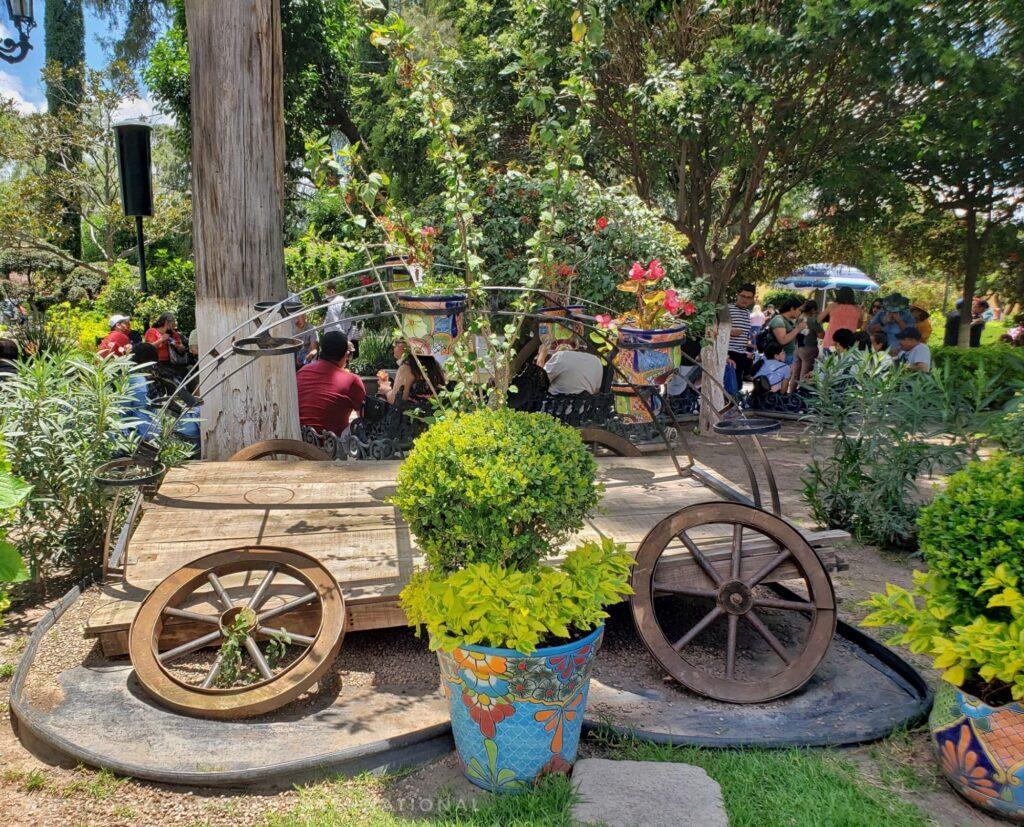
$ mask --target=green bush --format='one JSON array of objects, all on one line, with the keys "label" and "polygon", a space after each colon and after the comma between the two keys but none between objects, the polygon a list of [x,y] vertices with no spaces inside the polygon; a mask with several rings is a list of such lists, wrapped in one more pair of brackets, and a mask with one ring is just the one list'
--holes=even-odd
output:
[{"label": "green bush", "polygon": [[401,603],[410,624],[426,626],[432,650],[469,644],[511,649],[530,654],[549,635],[565,638],[592,630],[608,615],[604,608],[631,593],[628,582],[634,559],[623,546],[604,537],[601,542],[586,542],[569,552],[561,567],[535,566],[524,571],[511,570],[492,562],[478,562],[446,575],[431,571],[416,572],[402,593]]},{"label": "green bush", "polygon": [[48,308],[45,314],[45,324],[49,334],[76,349],[89,352],[96,352],[98,341],[109,333],[107,317],[103,312],[73,306],[66,302]]},{"label": "green bush", "polygon": [[348,365],[351,371],[361,376],[374,376],[380,370],[395,367],[394,346],[392,335],[387,331],[380,331],[368,330],[359,343],[359,355]]},{"label": "green bush", "polygon": [[[6,585],[27,580],[30,575],[18,550],[7,538],[7,529],[0,526],[0,626],[3,626],[3,615],[10,604]],[[10,466],[6,459],[0,456],[0,514],[9,514],[24,502],[32,488],[10,473]]]},{"label": "green bush", "polygon": [[765,294],[760,303],[764,308],[772,304],[777,310],[785,300],[792,299],[802,302],[807,301],[807,296],[792,290],[771,290]]},{"label": "green bush", "polygon": [[99,560],[106,520],[106,497],[92,476],[97,466],[131,449],[132,438],[123,428],[127,415],[129,363],[124,359],[100,359],[65,350],[48,353],[31,360],[16,363],[16,372],[0,385],[0,435],[12,472],[33,487],[33,495],[11,512],[0,515],[0,527],[10,530],[34,578],[39,579],[55,566],[72,565],[80,575],[90,571]]},{"label": "green bush", "polygon": [[195,276],[193,262],[169,257],[165,251],[158,251],[154,256],[153,261],[147,272],[148,294],[141,293],[138,271],[121,261],[111,266],[107,282],[97,298],[97,306],[106,314],[121,313],[132,317],[134,329],[145,330],[160,313],[167,311],[175,313],[178,329],[186,335],[195,327]]},{"label": "green bush", "polygon": [[576,432],[546,415],[501,409],[446,416],[420,436],[400,469],[395,500],[433,571],[446,572],[479,562],[502,564],[510,569],[528,569],[583,525],[584,515],[599,502],[599,488],[595,485],[596,463]]},{"label": "green bush", "polygon": [[919,522],[920,547],[931,570],[948,582],[968,609],[980,613],[986,608],[987,596],[978,596],[978,590],[999,564],[1005,564],[1010,572],[1018,577],[1024,576],[1024,458],[999,453],[987,461],[972,463],[950,478],[947,489],[922,510]]},{"label": "green bush", "polygon": [[1004,408],[998,417],[990,424],[988,435],[1005,451],[1020,456],[1024,456],[1024,394],[1017,394]]},{"label": "green bush", "polygon": [[992,401],[990,407],[998,407],[1012,397],[1014,389],[1024,384],[1024,350],[1004,344],[994,344],[978,348],[938,347],[932,348],[933,365],[932,369],[933,373],[947,370],[960,384],[970,384],[977,375],[983,375],[991,379],[1005,390]]}]

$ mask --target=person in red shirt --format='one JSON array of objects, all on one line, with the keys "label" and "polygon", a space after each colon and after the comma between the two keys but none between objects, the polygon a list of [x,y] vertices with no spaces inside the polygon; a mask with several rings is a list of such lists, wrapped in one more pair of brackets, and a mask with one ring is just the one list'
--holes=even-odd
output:
[{"label": "person in red shirt", "polygon": [[130,317],[118,314],[110,317],[109,322],[110,332],[100,343],[98,347],[98,354],[102,357],[126,355],[131,349],[131,343],[129,335],[131,329],[130,322]]},{"label": "person in red shirt", "polygon": [[173,313],[165,312],[158,317],[152,327],[148,329],[144,335],[144,340],[156,346],[159,363],[169,363],[171,359],[170,349],[173,347],[178,354],[183,356],[186,352],[186,347],[180,335],[176,329],[176,320]]},{"label": "person in red shirt", "polygon": [[340,435],[347,429],[352,413],[361,409],[367,393],[360,377],[346,369],[350,352],[348,337],[340,331],[332,331],[321,335],[318,359],[302,367],[296,376],[297,383],[300,424]]}]

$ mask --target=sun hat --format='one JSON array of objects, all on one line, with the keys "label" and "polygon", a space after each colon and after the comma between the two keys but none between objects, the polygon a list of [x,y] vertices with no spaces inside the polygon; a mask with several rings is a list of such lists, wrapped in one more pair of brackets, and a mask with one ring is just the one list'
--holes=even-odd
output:
[{"label": "sun hat", "polygon": [[882,299],[884,309],[891,312],[905,310],[909,308],[910,300],[908,297],[904,296],[898,292],[896,292]]}]

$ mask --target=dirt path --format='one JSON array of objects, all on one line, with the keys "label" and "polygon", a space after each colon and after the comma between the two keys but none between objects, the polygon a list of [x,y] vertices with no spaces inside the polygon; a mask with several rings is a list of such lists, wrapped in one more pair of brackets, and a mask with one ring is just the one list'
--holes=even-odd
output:
[{"label": "dirt path", "polygon": [[[107,825],[168,824],[238,825],[260,823],[265,815],[294,808],[300,797],[294,790],[257,795],[250,792],[174,788],[122,779],[84,768],[65,768],[48,765],[24,748],[11,729],[7,706],[10,683],[4,664],[16,664],[34,624],[45,611],[49,602],[37,600],[14,606],[0,632],[0,710],[4,713],[0,728],[0,822],[6,827],[64,825],[68,824]],[[870,782],[897,791],[943,825],[982,825],[998,823],[975,813],[937,777],[926,730],[899,734],[879,744],[846,751]],[[853,622],[865,613],[857,603],[889,582],[909,584],[912,566],[905,557],[883,553],[872,547],[852,544],[841,553],[850,567],[834,577],[842,618]],[[800,425],[786,424],[781,432],[765,440],[781,490],[784,514],[802,525],[809,525],[807,512],[799,497],[800,480],[812,445]],[[695,446],[697,459],[745,487],[746,473],[730,439],[704,440]],[[423,769],[402,784],[406,791],[427,791],[458,782],[458,769],[450,758]],[[919,658],[914,660],[934,680],[935,676]],[[352,782],[343,788],[358,787],[359,782]]]}]

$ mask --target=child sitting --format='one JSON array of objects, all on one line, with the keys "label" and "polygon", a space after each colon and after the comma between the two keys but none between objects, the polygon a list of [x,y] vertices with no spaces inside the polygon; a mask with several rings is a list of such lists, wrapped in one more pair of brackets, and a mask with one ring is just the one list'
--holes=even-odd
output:
[{"label": "child sitting", "polygon": [[785,361],[785,354],[783,346],[775,342],[771,342],[766,347],[764,353],[765,358],[760,365],[754,377],[754,383],[756,387],[775,392],[779,391],[790,374],[790,366]]}]

